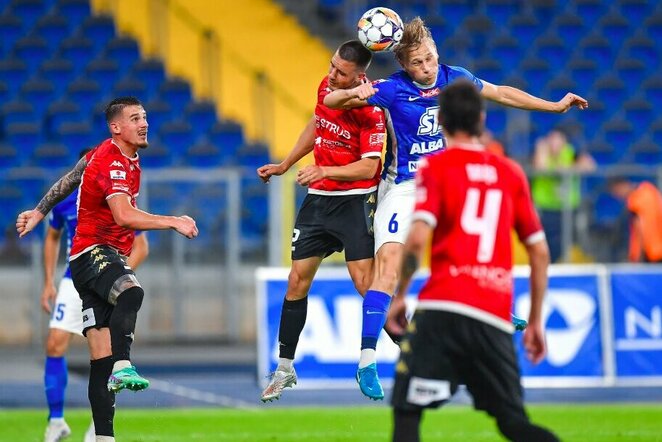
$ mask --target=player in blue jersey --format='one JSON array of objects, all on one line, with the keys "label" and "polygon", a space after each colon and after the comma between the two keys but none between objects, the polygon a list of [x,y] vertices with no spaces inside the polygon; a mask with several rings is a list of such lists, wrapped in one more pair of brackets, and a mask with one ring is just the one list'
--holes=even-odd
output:
[{"label": "player in blue jersey", "polygon": [[[375,361],[376,341],[387,318],[388,308],[394,293],[398,293],[393,303],[404,303],[404,294],[398,288],[399,273],[403,252],[403,245],[408,232],[415,199],[414,177],[420,157],[441,150],[445,147],[445,138],[436,118],[438,111],[437,96],[445,86],[459,79],[467,79],[476,85],[484,98],[508,106],[523,109],[562,113],[573,107],[588,108],[588,101],[570,92],[557,102],[547,101],[510,86],[498,86],[478,78],[464,68],[440,64],[435,43],[423,21],[417,17],[405,25],[402,41],[394,48],[396,58],[403,69],[391,75],[388,79],[365,83],[352,89],[334,91],[325,97],[324,104],[332,108],[348,108],[367,105],[380,106],[387,112],[388,141],[374,224],[376,257],[373,283],[364,298],[361,352],[357,377],[361,390],[367,397],[383,398],[383,390],[378,380]],[[390,320],[387,328],[396,333],[402,325]]]},{"label": "player in blue jersey", "polygon": [[[64,418],[64,402],[68,376],[65,356],[73,335],[82,336],[83,323],[82,314],[82,302],[74,286],[68,264],[57,289],[55,285],[55,275],[62,233],[67,232],[67,255],[68,256],[77,223],[77,199],[78,191],[76,190],[52,209],[49,219],[49,225],[43,246],[44,264],[44,286],[41,296],[41,307],[51,316],[46,344],[46,353],[44,383],[49,412],[49,419],[44,438],[45,442],[58,441],[72,433]],[[128,265],[135,269],[148,255],[148,246],[146,235],[142,234],[136,237],[131,255],[128,260]],[[94,441],[95,437],[93,423],[85,434],[85,442]],[[81,152],[81,157],[89,151]]]}]

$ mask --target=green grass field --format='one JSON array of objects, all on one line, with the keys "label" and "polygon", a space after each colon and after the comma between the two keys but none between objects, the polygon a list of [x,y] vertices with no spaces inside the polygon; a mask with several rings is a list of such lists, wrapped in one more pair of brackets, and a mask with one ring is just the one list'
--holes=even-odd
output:
[{"label": "green grass field", "polygon": [[[391,417],[389,408],[270,408],[266,406],[250,410],[207,409],[166,409],[162,410],[118,409],[116,417],[116,438],[118,442],[159,441],[177,442],[196,441],[292,442],[303,441],[327,442],[346,441],[389,441],[391,428]],[[533,420],[554,430],[565,441],[647,441],[662,441],[662,404],[650,405],[549,405],[528,407]],[[497,435],[495,426],[489,418],[464,406],[452,406],[426,413],[422,429],[422,441],[488,441],[501,440]],[[41,410],[0,410],[0,442],[42,441],[46,413]],[[66,418],[75,433],[67,440],[80,442],[89,422],[89,411],[77,409],[66,411]]]}]

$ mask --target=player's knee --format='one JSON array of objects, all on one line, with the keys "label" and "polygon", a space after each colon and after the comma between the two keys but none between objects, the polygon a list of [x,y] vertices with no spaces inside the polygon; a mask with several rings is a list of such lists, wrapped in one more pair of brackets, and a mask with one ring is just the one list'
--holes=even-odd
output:
[{"label": "player's knee", "polygon": [[134,286],[125,290],[118,295],[117,300],[117,304],[120,304],[129,310],[135,311],[139,310],[142,304],[144,296],[144,292],[141,286]]},{"label": "player's knee", "polygon": [[306,296],[312,282],[312,279],[305,276],[298,272],[294,269],[292,269],[289,274],[288,279],[288,290],[286,295],[288,300],[294,300],[301,299]]},{"label": "player's knee", "polygon": [[48,337],[46,343],[46,352],[47,356],[52,357],[62,357],[66,352],[68,345],[68,338],[64,339],[58,335],[50,333]]}]

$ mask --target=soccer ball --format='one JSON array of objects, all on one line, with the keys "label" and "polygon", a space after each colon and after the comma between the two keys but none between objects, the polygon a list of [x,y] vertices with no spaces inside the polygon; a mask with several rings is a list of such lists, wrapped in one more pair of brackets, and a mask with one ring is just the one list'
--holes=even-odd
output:
[{"label": "soccer ball", "polygon": [[402,38],[404,25],[398,14],[394,11],[385,7],[375,7],[365,12],[357,23],[358,38],[365,47],[372,51],[388,51],[392,50],[394,46],[398,44]]}]

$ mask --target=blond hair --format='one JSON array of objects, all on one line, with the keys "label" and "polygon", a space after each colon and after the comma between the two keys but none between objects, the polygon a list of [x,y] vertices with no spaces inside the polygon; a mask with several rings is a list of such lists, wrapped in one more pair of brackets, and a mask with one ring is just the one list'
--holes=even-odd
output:
[{"label": "blond hair", "polygon": [[393,50],[399,62],[404,63],[407,59],[408,55],[411,51],[416,50],[427,38],[436,50],[436,47],[430,31],[425,25],[424,21],[420,17],[416,17],[405,24],[401,41],[398,44]]}]

